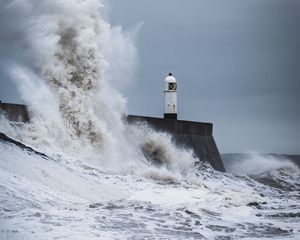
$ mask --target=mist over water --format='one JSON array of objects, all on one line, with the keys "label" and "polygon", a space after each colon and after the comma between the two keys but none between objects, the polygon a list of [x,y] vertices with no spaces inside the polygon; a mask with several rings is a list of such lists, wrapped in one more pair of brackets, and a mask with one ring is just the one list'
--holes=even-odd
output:
[{"label": "mist over water", "polygon": [[107,62],[108,55],[113,48],[117,48],[115,38],[122,39],[123,48],[128,50],[123,56],[123,61],[135,56],[127,56],[134,54],[133,47],[130,42],[123,41],[124,37],[120,29],[116,30],[101,18],[101,13],[103,6],[100,1],[51,1],[46,1],[41,4],[36,1],[23,1],[27,8],[31,8],[30,17],[24,19],[25,25],[29,26],[25,36],[25,41],[29,44],[33,62],[31,66],[24,65],[13,66],[11,70],[24,101],[28,104],[32,117],[32,121],[29,132],[33,141],[42,138],[33,135],[44,133],[43,140],[50,145],[56,145],[64,151],[75,151],[74,144],[84,148],[90,145],[97,151],[104,151],[108,148],[116,148],[115,144],[122,134],[124,129],[122,118],[126,111],[124,98],[112,88],[106,76],[110,66],[113,62]]},{"label": "mist over water", "polygon": [[[88,0],[90,1],[42,1],[11,1],[2,8],[8,11],[15,11],[21,7],[26,12],[19,21],[26,27],[27,31],[22,32],[22,44],[29,46],[23,54],[28,56],[28,61],[19,62],[11,59],[10,71],[24,101],[29,107],[31,118],[30,124],[26,125],[20,135],[23,141],[46,151],[55,151],[94,160],[100,164],[116,168],[129,161],[134,161],[138,164],[146,161],[140,149],[140,143],[146,139],[137,139],[128,144],[129,139],[135,136],[125,128],[124,118],[127,112],[125,99],[114,87],[114,81],[130,82],[136,65],[137,52],[133,44],[135,32],[123,32],[120,26],[113,27],[103,19],[105,8],[102,1]],[[137,137],[146,138],[146,134],[141,134]],[[169,148],[173,144],[169,141]],[[124,76],[121,80],[118,75]]]},{"label": "mist over water", "polygon": [[290,160],[281,156],[277,157],[272,155],[261,154],[252,152],[252,153],[245,154],[239,159],[237,158],[235,162],[233,158],[231,161],[225,161],[226,165],[226,170],[233,173],[239,174],[250,175],[248,174],[254,175],[258,175],[267,172],[271,171],[275,171],[279,169],[286,169],[291,171],[289,172],[296,172],[300,170],[297,165]]},{"label": "mist over water", "polygon": [[[104,18],[106,1],[93,0],[61,1],[16,0],[5,2],[1,7],[0,20],[15,21],[23,27],[10,30],[20,36],[17,45],[21,55],[7,56],[7,70],[13,77],[20,93],[30,111],[30,122],[25,124],[11,123],[1,116],[0,131],[48,156],[42,156],[28,150],[23,150],[4,141],[0,141],[0,239],[51,239],[56,238],[83,239],[228,239],[273,237],[297,239],[300,235],[299,220],[299,170],[290,174],[289,169],[295,167],[290,164],[267,159],[257,156],[232,168],[234,174],[217,172],[194,157],[191,150],[176,147],[168,134],[154,131],[146,125],[130,126],[124,120],[127,114],[125,98],[114,87],[131,82],[137,62],[137,51],[134,45],[135,32],[124,32],[120,26],[111,26]],[[14,13],[21,12],[16,21]]]}]

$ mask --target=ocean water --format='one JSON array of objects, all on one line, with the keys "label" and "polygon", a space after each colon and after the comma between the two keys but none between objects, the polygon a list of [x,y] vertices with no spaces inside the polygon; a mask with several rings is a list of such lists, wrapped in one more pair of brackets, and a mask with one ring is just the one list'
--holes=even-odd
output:
[{"label": "ocean water", "polygon": [[[0,140],[0,239],[268,239],[300,239],[300,203],[299,186],[300,170],[296,165],[284,159],[267,158],[257,155],[231,166],[228,173],[220,173],[195,158],[191,149],[177,148],[168,134],[154,131],[147,126],[129,126],[123,121],[127,113],[125,99],[116,89],[117,85],[130,83],[137,62],[137,52],[134,44],[136,32],[124,32],[120,26],[111,26],[106,19],[106,2],[97,0],[75,1],[68,0],[60,1],[17,0],[5,2],[1,7],[0,21],[6,20],[8,32],[18,33],[19,41],[11,47],[20,53],[8,57],[7,68],[30,112],[31,121],[25,124],[8,122],[2,115],[0,121],[0,132],[44,154],[21,148],[9,142]],[[153,162],[149,157],[154,152],[159,153],[160,164]],[[13,17],[18,13],[18,18]]]},{"label": "ocean water", "polygon": [[229,173],[220,173],[204,165],[195,169],[188,175],[172,171],[163,166],[159,167],[149,166],[142,170],[130,168],[122,171],[115,171],[96,166],[81,159],[66,158],[55,154],[51,157],[47,157],[39,155],[6,142],[0,142],[1,157],[0,166],[0,200],[1,204],[0,213],[0,239],[268,239],[299,239],[300,234],[299,171],[295,166],[283,167],[255,175],[241,175]]}]

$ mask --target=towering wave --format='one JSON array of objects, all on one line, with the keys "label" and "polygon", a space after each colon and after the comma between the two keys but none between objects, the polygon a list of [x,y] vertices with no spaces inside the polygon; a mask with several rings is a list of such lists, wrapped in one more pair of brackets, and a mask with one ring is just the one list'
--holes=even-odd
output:
[{"label": "towering wave", "polygon": [[[105,9],[102,1],[96,0],[71,0],[37,1],[13,0],[4,5],[1,10],[14,12],[23,11],[20,21],[23,25],[21,45],[26,45],[27,49],[23,51],[25,60],[21,61],[11,59],[13,63],[10,67],[10,72],[18,87],[20,94],[29,107],[31,118],[31,122],[25,126],[18,136],[22,140],[45,151],[65,153],[82,158],[93,159],[113,168],[123,163],[132,162],[139,164],[150,163],[143,155],[150,156],[154,148],[159,148],[164,155],[163,159],[170,165],[177,156],[169,153],[181,151],[175,148],[167,136],[160,135],[161,141],[168,142],[168,146],[155,144],[153,140],[155,133],[145,128],[134,129],[126,127],[124,120],[126,113],[126,101],[114,87],[114,81],[131,81],[132,73],[135,69],[137,53],[133,43],[135,33],[124,33],[121,27],[114,27],[107,23],[103,17]],[[189,166],[195,160],[190,152],[182,150],[181,153],[186,155],[185,159],[191,159]],[[123,79],[118,78],[122,75]]]},{"label": "towering wave", "polygon": [[[126,101],[114,86],[124,84],[115,81],[129,82],[135,67],[137,54],[134,45],[134,34],[124,32],[121,27],[115,27],[106,22],[104,17],[105,9],[102,0],[5,0],[0,7],[0,24],[6,33],[0,40],[1,45],[5,40],[9,47],[5,52],[7,61],[5,65],[15,82],[23,99],[29,107],[31,118],[29,123],[15,126],[1,118],[0,131],[46,154],[42,154],[29,148],[22,149],[15,141],[0,141],[0,239],[117,239],[252,239],[276,237],[280,239],[299,239],[299,172],[295,165],[254,156],[248,161],[241,161],[232,166],[232,172],[249,174],[249,169],[257,174],[245,176],[217,172],[207,166],[198,164],[195,170],[195,159],[191,151],[175,147],[169,135],[153,131],[146,125],[130,126],[123,120],[126,115]],[[264,168],[256,169],[264,162]]]}]

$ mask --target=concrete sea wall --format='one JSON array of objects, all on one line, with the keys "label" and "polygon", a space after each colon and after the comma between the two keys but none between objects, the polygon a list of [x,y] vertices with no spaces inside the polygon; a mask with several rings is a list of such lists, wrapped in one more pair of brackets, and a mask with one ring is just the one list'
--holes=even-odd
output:
[{"label": "concrete sea wall", "polygon": [[172,135],[174,142],[179,146],[187,147],[192,149],[197,157],[202,161],[208,162],[215,170],[226,172],[222,161],[216,144],[213,137],[213,125],[210,123],[196,122],[179,120],[173,119],[157,118],[141,116],[129,115],[127,118],[129,123],[145,122],[152,127],[158,131],[166,132]]},{"label": "concrete sea wall", "polygon": [[[187,147],[192,149],[197,157],[202,161],[208,162],[215,169],[219,171],[225,171],[225,169],[222,161],[216,144],[213,137],[213,126],[211,123],[207,123],[187,121],[172,119],[157,118],[141,116],[129,115],[127,118],[128,123],[132,123],[145,122],[158,131],[166,132],[170,134],[173,138],[174,142],[178,145],[183,147]],[[4,103],[0,102],[0,110],[10,121],[25,122],[29,121],[30,117],[26,105]]]},{"label": "concrete sea wall", "polygon": [[0,113],[4,114],[10,121],[22,122],[26,122],[29,121],[29,116],[28,111],[26,105],[17,104],[3,103],[0,100]]}]

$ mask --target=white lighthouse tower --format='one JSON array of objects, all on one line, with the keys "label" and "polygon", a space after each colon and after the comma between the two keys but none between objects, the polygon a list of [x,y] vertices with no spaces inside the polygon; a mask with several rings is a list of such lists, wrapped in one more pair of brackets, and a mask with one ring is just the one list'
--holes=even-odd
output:
[{"label": "white lighthouse tower", "polygon": [[177,119],[177,83],[175,77],[171,74],[173,73],[169,73],[169,74],[165,79],[165,87],[164,91],[165,99],[165,105],[164,118],[168,118]]}]

